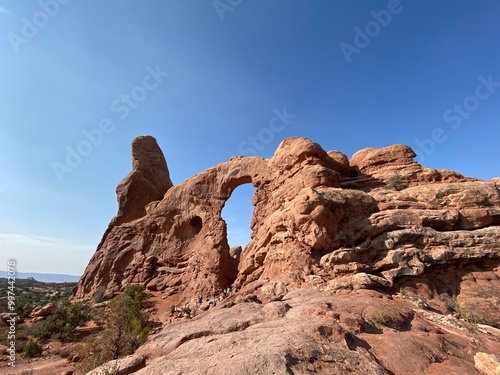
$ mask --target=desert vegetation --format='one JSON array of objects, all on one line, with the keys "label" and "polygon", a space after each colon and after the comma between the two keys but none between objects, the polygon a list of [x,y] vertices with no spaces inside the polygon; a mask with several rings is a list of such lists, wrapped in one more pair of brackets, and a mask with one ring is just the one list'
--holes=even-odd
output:
[{"label": "desert vegetation", "polygon": [[148,296],[143,287],[139,285],[131,285],[121,294],[112,299],[108,304],[106,309],[100,317],[96,317],[96,323],[103,328],[98,335],[91,336],[83,345],[78,348],[78,352],[82,359],[81,367],[83,371],[88,371],[106,362],[131,354],[142,344],[146,341],[150,329],[147,324],[148,316],[145,311],[146,300]]},{"label": "desert vegetation", "polygon": [[68,299],[60,303],[52,315],[51,315],[30,334],[33,336],[40,339],[44,339],[55,338],[61,340],[69,339],[76,327],[85,323],[91,319],[90,307],[86,304],[82,302],[71,303]]},{"label": "desert vegetation", "polygon": [[[50,302],[57,303],[69,299],[73,287],[75,287],[77,283],[71,283],[67,282],[63,283],[50,283],[40,282],[31,278],[26,279],[16,279],[16,293],[17,297],[16,312],[19,317],[24,318],[28,317],[29,313],[37,306],[43,306]],[[0,278],[0,295],[3,296],[7,295],[7,290],[8,284],[6,278]]]},{"label": "desert vegetation", "polygon": [[481,324],[485,322],[485,318],[484,313],[480,308],[471,304],[461,304],[455,299],[450,302],[450,307],[458,318],[470,323]]},{"label": "desert vegetation", "polygon": [[36,340],[30,340],[24,345],[23,351],[23,355],[27,358],[31,358],[39,356],[42,353],[42,349]]},{"label": "desert vegetation", "polygon": [[[117,359],[132,353],[142,344],[146,341],[150,329],[147,324],[148,316],[145,311],[146,301],[148,296],[143,287],[138,285],[131,285],[122,293],[100,306],[92,306],[84,301],[72,302],[68,298],[60,299],[61,296],[67,296],[66,290],[58,289],[64,285],[50,285],[32,280],[20,283],[24,287],[23,295],[32,297],[27,301],[22,300],[20,319],[17,325],[16,350],[22,358],[29,360],[46,354],[47,347],[56,348],[48,351],[72,362],[78,362],[77,367],[79,372],[84,373],[110,360]],[[46,305],[49,301],[57,305],[49,316],[40,321],[27,319],[34,307]]]},{"label": "desert vegetation", "polygon": [[400,191],[406,188],[406,186],[402,183],[403,177],[402,175],[398,174],[396,174],[390,178],[388,183],[386,186],[386,188],[393,190]]}]

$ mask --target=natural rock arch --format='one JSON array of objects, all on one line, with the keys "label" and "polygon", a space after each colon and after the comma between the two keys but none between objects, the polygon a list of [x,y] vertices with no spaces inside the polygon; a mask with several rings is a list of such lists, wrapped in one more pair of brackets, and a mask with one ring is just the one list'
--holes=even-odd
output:
[{"label": "natural rock arch", "polygon": [[[305,138],[292,138],[282,141],[272,158],[236,157],[196,175],[179,185],[163,184],[169,170],[161,167],[164,178],[157,181],[155,175],[142,172],[154,170],[136,151],[131,177],[139,172],[154,184],[159,182],[167,190],[160,196],[159,189],[131,189],[127,181],[132,185],[135,180],[126,179],[118,186],[119,212],[111,223],[73,294],[77,299],[89,299],[102,287],[109,297],[133,283],[142,283],[147,289],[179,294],[180,299],[189,299],[199,294],[211,295],[232,284],[234,288],[244,288],[254,281],[280,281],[288,285],[307,285],[329,289],[344,287],[392,287],[403,277],[418,277],[424,270],[452,259],[456,263],[478,264],[484,259],[491,259],[498,264],[498,246],[490,245],[500,243],[500,180],[478,181],[451,171],[436,170],[423,167],[413,160],[415,154],[408,146],[400,145],[359,151],[349,162],[346,156],[337,151],[326,152],[319,145]],[[223,206],[237,187],[250,182],[256,189],[253,199],[252,238],[243,253],[230,252],[225,225],[221,215]],[[396,173],[401,175],[406,188],[402,192],[383,188]],[[162,160],[163,155],[154,154],[153,160]],[[133,145],[141,144],[143,140],[134,140]],[[146,196],[135,196],[145,191]],[[239,255],[239,263],[233,260]]]}]

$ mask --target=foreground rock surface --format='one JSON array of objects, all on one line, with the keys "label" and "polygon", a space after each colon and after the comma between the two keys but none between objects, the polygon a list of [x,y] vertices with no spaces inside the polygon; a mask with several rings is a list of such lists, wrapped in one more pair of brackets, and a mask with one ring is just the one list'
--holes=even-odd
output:
[{"label": "foreground rock surface", "polygon": [[291,291],[280,300],[262,304],[250,301],[233,305],[233,296],[222,305],[194,319],[167,326],[164,331],[138,349],[137,354],[149,356],[147,366],[135,374],[305,374],[309,373],[332,374],[478,374],[474,364],[475,353],[500,353],[500,336],[482,333],[472,324],[450,317],[457,324],[446,324],[433,321],[422,315],[410,301],[401,296],[393,298],[378,292],[365,290],[338,293],[318,291],[314,289],[302,288]]}]

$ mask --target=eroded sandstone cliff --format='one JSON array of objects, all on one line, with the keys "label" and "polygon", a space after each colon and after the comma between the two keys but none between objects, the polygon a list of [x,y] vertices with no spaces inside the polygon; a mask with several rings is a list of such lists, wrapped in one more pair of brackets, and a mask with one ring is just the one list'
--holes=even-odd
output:
[{"label": "eroded sandstone cliff", "polygon": [[[230,286],[237,291],[212,318],[201,317],[199,321],[171,328],[139,350],[157,360],[145,373],[166,373],[167,369],[197,373],[192,367],[193,358],[204,354],[211,358],[199,373],[225,373],[211,367],[236,355],[250,366],[260,366],[261,371],[337,373],[406,373],[415,365],[424,373],[461,373],[475,373],[474,354],[500,351],[500,329],[500,179],[485,181],[465,177],[453,171],[429,169],[418,164],[410,147],[402,145],[360,150],[350,160],[339,151],[324,151],[319,145],[305,138],[284,139],[271,158],[234,157],[177,185],[172,185],[163,154],[152,137],[138,137],[132,142],[133,170],[117,187],[119,208],[73,294],[75,299],[90,299],[99,291],[110,297],[134,282],[142,284],[149,290],[188,304],[196,295],[211,296]],[[234,189],[248,182],[255,187],[251,242],[243,249],[229,248],[221,211]],[[410,362],[397,360],[381,347],[405,350]],[[211,342],[233,340],[232,350],[218,356],[208,350],[221,351],[222,346]],[[245,354],[257,339],[264,347],[251,349],[262,356],[257,362]],[[291,321],[296,332],[294,341],[283,330]],[[484,330],[462,325],[480,319]],[[283,335],[283,344],[265,345],[265,336],[278,342]],[[234,328],[225,328],[223,320],[237,319]],[[387,328],[379,337],[380,324]],[[271,348],[276,358],[266,354]],[[446,316],[455,309],[455,317]],[[211,324],[223,324],[219,330]]]},{"label": "eroded sandstone cliff", "polygon": [[[119,212],[112,221],[74,293],[76,298],[89,299],[101,288],[110,296],[134,282],[144,284],[147,289],[188,295],[211,294],[229,286],[240,288],[256,280],[282,281],[289,285],[312,285],[325,289],[352,288],[352,278],[361,272],[367,274],[367,287],[392,287],[424,279],[427,293],[457,292],[460,275],[484,269],[493,275],[497,272],[500,244],[500,180],[483,181],[464,177],[456,172],[424,168],[414,161],[415,154],[408,146],[395,145],[379,149],[363,149],[350,159],[337,151],[325,152],[319,145],[303,138],[291,138],[282,142],[272,158],[237,157],[207,170],[178,185],[172,186],[163,154],[152,137],[138,137],[132,142],[133,170],[117,187]],[[234,189],[244,183],[250,183],[257,188],[253,200],[252,240],[242,252],[238,264],[230,255],[221,211]],[[444,269],[449,282],[433,281]],[[399,187],[387,188],[397,176]]]}]

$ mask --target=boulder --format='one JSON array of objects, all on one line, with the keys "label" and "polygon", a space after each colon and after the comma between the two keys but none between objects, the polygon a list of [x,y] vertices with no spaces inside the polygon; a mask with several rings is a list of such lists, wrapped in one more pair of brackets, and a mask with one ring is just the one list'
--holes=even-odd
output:
[{"label": "boulder", "polygon": [[262,286],[257,292],[257,297],[262,301],[266,302],[275,301],[279,301],[283,299],[283,298],[288,292],[286,285],[283,282],[279,281],[278,282],[268,283]]},{"label": "boulder", "polygon": [[87,373],[87,375],[106,375],[110,374],[121,375],[128,375],[136,372],[141,369],[145,367],[146,359],[143,355],[131,355],[115,360],[110,361]]},{"label": "boulder", "polygon": [[49,303],[43,306],[38,306],[33,309],[30,314],[30,317],[34,318],[43,317],[43,318],[47,317],[53,313],[57,306],[53,303]]}]

